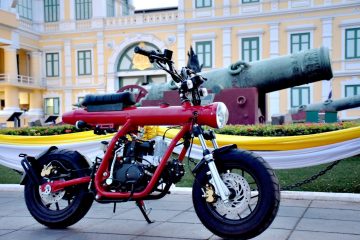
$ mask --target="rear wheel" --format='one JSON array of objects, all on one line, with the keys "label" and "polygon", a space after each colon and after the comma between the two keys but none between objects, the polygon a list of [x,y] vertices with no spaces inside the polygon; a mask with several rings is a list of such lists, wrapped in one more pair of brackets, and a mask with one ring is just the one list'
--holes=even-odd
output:
[{"label": "rear wheel", "polygon": [[225,202],[218,196],[210,178],[207,173],[209,170],[205,167],[196,175],[196,179],[193,186],[193,202],[196,213],[204,226],[217,235],[224,238],[248,239],[259,235],[271,224],[275,217],[279,208],[280,196],[278,181],[273,171],[267,163],[260,157],[248,151],[233,150],[229,153],[225,153],[223,159],[218,159],[217,164],[218,170],[223,181],[231,193],[229,198],[229,202]]},{"label": "rear wheel", "polygon": [[[38,222],[51,228],[65,228],[77,222],[87,213],[91,206],[93,201],[93,196],[89,192],[86,184],[80,185],[72,186],[52,194],[48,189],[41,190],[40,186],[34,184],[29,180],[25,185],[25,192],[24,190],[25,201],[28,209],[31,214]],[[55,180],[69,180],[74,178],[86,176],[88,171],[88,165],[80,154],[74,151],[62,150],[56,150],[42,157],[39,161],[42,171],[37,173],[42,177],[43,183]]]}]

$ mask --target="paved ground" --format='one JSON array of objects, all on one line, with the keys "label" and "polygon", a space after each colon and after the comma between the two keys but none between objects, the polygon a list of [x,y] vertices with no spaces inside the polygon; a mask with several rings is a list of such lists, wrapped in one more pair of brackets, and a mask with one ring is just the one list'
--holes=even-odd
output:
[{"label": "paved ground", "polygon": [[[70,240],[94,239],[98,240],[119,239],[157,239],[161,240],[168,239],[219,239],[201,225],[193,210],[190,193],[176,193],[161,200],[147,202],[152,209],[151,217],[157,221],[150,225],[143,220],[142,216],[133,203],[118,204],[117,214],[112,214],[112,205],[104,205],[95,203],[89,213],[81,221],[65,230],[50,230],[37,223],[29,214],[25,205],[22,192],[0,191],[0,239],[13,239],[20,240],[24,239],[47,240],[59,239]],[[278,215],[271,227],[255,239],[283,240],[287,239],[292,240],[304,239],[319,240],[360,240],[360,202],[343,201],[333,200],[329,201],[323,200],[300,200],[283,198]]]}]

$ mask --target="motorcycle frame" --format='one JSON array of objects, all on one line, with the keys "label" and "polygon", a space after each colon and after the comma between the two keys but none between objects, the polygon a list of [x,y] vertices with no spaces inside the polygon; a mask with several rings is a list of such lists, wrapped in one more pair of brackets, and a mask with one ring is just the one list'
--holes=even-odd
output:
[{"label": "motorcycle frame", "polygon": [[[65,181],[57,181],[45,183],[41,186],[43,190],[50,185],[52,193],[74,185],[90,183],[92,180],[96,189],[96,200],[137,199],[142,199],[149,195],[154,188],[158,180],[166,165],[168,160],[177,144],[185,135],[191,131],[194,124],[205,125],[217,128],[216,112],[218,103],[214,103],[206,106],[193,106],[190,102],[185,102],[180,106],[141,107],[132,107],[119,111],[93,112],[88,112],[82,109],[72,111],[63,115],[63,121],[72,124],[79,120],[83,120],[90,125],[97,126],[102,124],[107,125],[112,124],[115,126],[122,126],[109,143],[108,147],[97,171],[94,179],[89,176],[74,179]],[[113,158],[114,151],[117,141],[122,137],[131,132],[136,132],[139,127],[147,125],[180,125],[181,129],[171,142],[155,171],[149,183],[143,191],[134,193],[126,192],[113,192],[107,191],[103,185],[104,181],[109,177],[109,167]],[[182,162],[186,154],[188,148],[185,144],[179,156],[179,161]]]}]

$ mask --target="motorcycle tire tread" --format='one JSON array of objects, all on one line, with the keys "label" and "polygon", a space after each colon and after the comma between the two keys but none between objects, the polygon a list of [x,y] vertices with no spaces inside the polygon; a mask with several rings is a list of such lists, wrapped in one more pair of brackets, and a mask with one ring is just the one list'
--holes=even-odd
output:
[{"label": "motorcycle tire tread", "polygon": [[[50,228],[58,229],[62,229],[74,224],[84,217],[92,205],[94,199],[92,194],[88,190],[86,185],[79,186],[77,190],[76,202],[71,204],[63,213],[59,211],[58,215],[52,211],[46,209],[44,205],[40,205],[41,200],[39,194],[35,192],[38,191],[38,186],[36,186],[29,180],[25,185],[24,192],[24,196],[27,207],[31,215],[40,223]],[[62,161],[62,164],[66,163],[67,167],[71,166],[73,170],[77,170],[78,177],[86,176],[87,172],[86,170],[89,166],[85,158],[78,152],[65,149],[57,149],[44,156],[39,160],[41,165],[45,164],[53,160]]]},{"label": "motorcycle tire tread", "polygon": [[226,239],[249,239],[259,235],[268,228],[275,218],[279,208],[280,202],[280,189],[277,178],[275,173],[266,161],[255,153],[244,150],[234,150],[227,153],[223,159],[215,160],[219,170],[226,165],[230,166],[231,157],[235,154],[245,160],[246,165],[250,164],[253,171],[261,171],[260,175],[268,175],[268,181],[264,181],[267,186],[272,189],[272,200],[267,199],[264,201],[270,202],[265,210],[261,210],[257,213],[256,218],[262,220],[251,223],[251,220],[247,220],[247,225],[252,229],[248,230],[242,229],[242,226],[221,226],[221,224],[212,214],[209,209],[209,208],[201,195],[200,183],[206,176],[207,169],[203,169],[200,173],[196,175],[198,181],[194,181],[193,192],[193,202],[195,210],[202,224],[215,234]]}]

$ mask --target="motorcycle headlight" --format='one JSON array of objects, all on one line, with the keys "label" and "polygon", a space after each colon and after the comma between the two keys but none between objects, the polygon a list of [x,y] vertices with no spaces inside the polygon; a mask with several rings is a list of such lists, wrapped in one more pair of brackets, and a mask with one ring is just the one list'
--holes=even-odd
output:
[{"label": "motorcycle headlight", "polygon": [[217,127],[219,128],[223,128],[227,123],[229,117],[229,113],[228,109],[224,103],[220,102],[219,102],[217,107],[216,114]]}]

